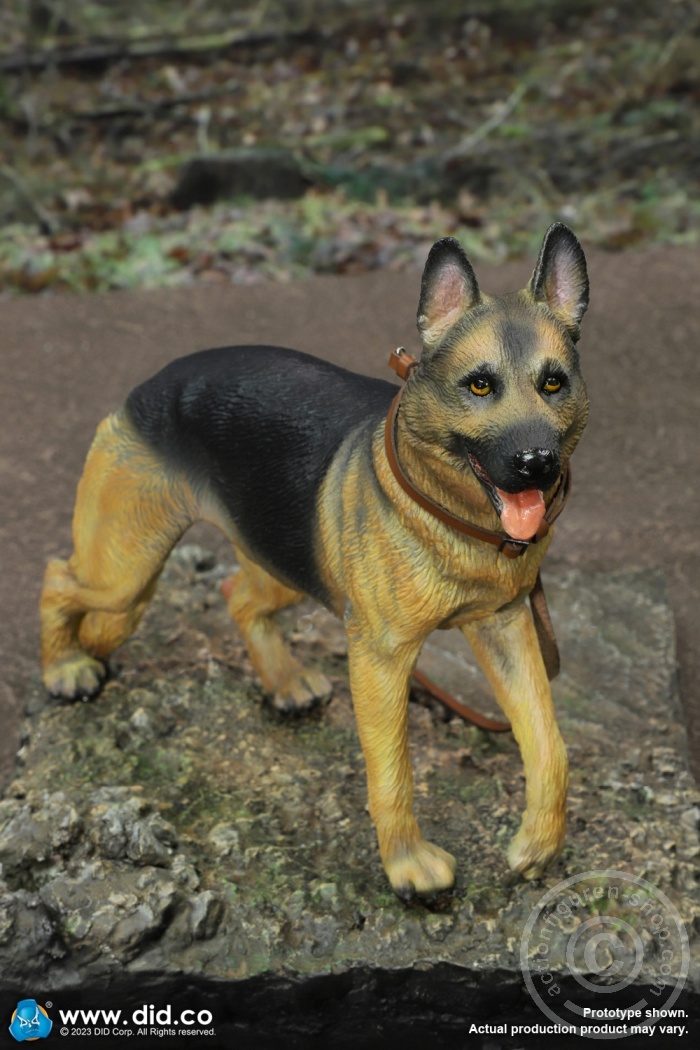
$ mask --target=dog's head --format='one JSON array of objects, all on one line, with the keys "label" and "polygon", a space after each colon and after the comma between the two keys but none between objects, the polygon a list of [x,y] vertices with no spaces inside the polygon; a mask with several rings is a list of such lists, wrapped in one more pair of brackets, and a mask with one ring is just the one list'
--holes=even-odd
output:
[{"label": "dog's head", "polygon": [[497,512],[504,530],[515,539],[532,538],[544,514],[546,493],[554,487],[585,426],[589,404],[576,350],[580,322],[588,304],[588,281],[584,254],[572,231],[558,222],[547,231],[531,281],[524,290],[496,298],[481,293],[469,260],[458,242],[450,237],[439,241],[432,247],[423,274],[417,324],[423,340],[421,363],[412,383],[416,392],[406,407],[406,421],[413,438],[434,461],[442,462],[451,477],[460,472],[464,481],[475,478]]}]

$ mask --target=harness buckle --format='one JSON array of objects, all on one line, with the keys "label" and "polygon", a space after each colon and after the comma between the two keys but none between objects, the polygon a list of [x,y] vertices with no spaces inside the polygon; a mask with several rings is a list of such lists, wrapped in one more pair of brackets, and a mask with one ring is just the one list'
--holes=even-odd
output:
[{"label": "harness buckle", "polygon": [[497,548],[497,552],[506,554],[507,557],[514,558],[522,556],[533,542],[537,540],[517,540],[510,538],[504,538]]},{"label": "harness buckle", "polygon": [[419,362],[406,352],[404,347],[397,347],[391,354],[389,358],[388,365],[402,381],[407,381],[413,372],[418,366]]}]

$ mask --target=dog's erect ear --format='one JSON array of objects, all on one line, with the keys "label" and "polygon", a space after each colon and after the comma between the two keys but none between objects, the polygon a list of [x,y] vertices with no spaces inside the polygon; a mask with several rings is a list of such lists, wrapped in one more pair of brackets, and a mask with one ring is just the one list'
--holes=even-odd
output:
[{"label": "dog's erect ear", "polygon": [[575,341],[579,336],[579,325],[589,303],[589,284],[585,257],[579,241],[568,227],[561,223],[554,223],[546,233],[529,287],[535,301],[546,303],[555,315],[566,327]]},{"label": "dog's erect ear", "polygon": [[428,256],[422,277],[420,298],[417,316],[417,324],[426,350],[435,347],[463,314],[481,302],[481,295],[473,269],[459,242],[453,238],[443,238],[434,244]]}]

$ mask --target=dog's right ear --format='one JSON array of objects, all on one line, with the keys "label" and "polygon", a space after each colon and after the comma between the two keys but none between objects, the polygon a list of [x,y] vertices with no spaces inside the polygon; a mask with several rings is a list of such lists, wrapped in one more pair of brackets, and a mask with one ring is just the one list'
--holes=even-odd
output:
[{"label": "dog's right ear", "polygon": [[417,319],[417,325],[423,341],[424,348],[428,350],[437,346],[463,314],[481,302],[481,294],[472,266],[457,239],[447,237],[437,241],[430,250],[423,273]]}]

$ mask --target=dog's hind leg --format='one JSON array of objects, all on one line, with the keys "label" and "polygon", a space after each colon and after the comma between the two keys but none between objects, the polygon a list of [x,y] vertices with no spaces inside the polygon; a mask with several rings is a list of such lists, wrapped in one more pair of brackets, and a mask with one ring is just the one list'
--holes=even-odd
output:
[{"label": "dog's hind leg", "polygon": [[273,704],[279,711],[296,712],[312,708],[330,697],[332,688],[326,676],[316,669],[305,669],[291,654],[274,619],[274,613],[301,600],[304,595],[278,581],[236,547],[236,553],[240,566],[239,572],[226,580],[222,586],[222,592],[227,601],[229,612],[242,634],[251,660],[264,686],[273,696]]},{"label": "dog's hind leg", "polygon": [[122,414],[106,418],[98,429],[79,484],[73,522],[74,552],[68,561],[53,559],[47,566],[40,604],[43,680],[50,694],[68,699],[95,695],[106,678],[105,658],[131,634],[139,622],[166,559],[175,543],[198,515],[195,497],[184,480],[175,476],[142,441]]},{"label": "dog's hind leg", "polygon": [[526,779],[526,809],[518,832],[508,848],[509,867],[528,878],[536,878],[559,852],[563,843],[566,825],[565,810],[568,781],[568,761],[563,741],[558,728],[549,685],[532,617],[528,608],[524,604],[482,620],[463,625],[462,629],[493,689],[497,701],[508,718],[521,751]]}]

